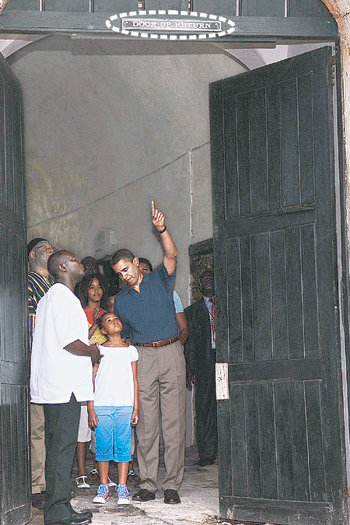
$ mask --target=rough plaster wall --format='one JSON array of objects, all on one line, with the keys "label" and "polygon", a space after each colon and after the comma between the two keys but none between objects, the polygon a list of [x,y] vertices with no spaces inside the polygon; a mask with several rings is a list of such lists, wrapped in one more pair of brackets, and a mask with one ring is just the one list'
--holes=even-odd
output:
[{"label": "rough plaster wall", "polygon": [[[11,67],[22,85],[24,96],[25,134],[29,238],[39,235],[49,238],[56,246],[72,248],[80,257],[94,253],[94,237],[103,228],[111,228],[117,233],[117,247],[126,246],[156,263],[160,261],[162,253],[157,239],[150,227],[149,210],[150,200],[155,197],[157,205],[167,213],[169,225],[179,247],[177,287],[186,305],[188,301],[188,245],[212,236],[209,135],[208,82],[240,73],[244,69],[229,57],[217,55],[135,56],[95,56],[73,55],[70,51],[42,51],[38,49],[18,57]],[[190,186],[195,194],[191,200]]]}]

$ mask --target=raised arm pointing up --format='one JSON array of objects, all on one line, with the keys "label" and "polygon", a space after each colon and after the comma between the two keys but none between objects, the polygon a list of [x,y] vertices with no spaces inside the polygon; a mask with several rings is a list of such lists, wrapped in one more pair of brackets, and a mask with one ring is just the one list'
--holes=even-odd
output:
[{"label": "raised arm pointing up", "polygon": [[176,268],[177,256],[177,249],[174,241],[167,228],[165,224],[165,216],[160,210],[156,209],[154,199],[151,202],[151,207],[152,223],[153,225],[160,235],[161,242],[164,250],[164,255],[163,262],[166,269],[169,275],[173,274]]}]

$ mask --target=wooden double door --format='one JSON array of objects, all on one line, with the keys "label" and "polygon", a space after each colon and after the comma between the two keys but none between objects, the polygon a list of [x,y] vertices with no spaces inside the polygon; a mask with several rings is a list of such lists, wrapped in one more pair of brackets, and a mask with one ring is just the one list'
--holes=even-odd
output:
[{"label": "wooden double door", "polygon": [[[335,171],[332,66],[331,49],[323,49],[212,84],[210,89],[216,295],[218,361],[229,363],[230,400],[218,401],[220,506],[222,516],[243,521],[295,525],[346,524],[347,520],[346,423],[347,401],[344,397],[346,377],[347,324],[341,325],[343,309],[338,285],[347,291],[342,268],[342,182]],[[28,375],[26,337],[26,245],[21,92],[7,65],[2,61],[0,65],[0,240],[1,244],[0,347],[1,410],[0,431],[0,524],[27,523],[30,513],[30,484],[27,405],[28,399]]]},{"label": "wooden double door", "polygon": [[26,276],[27,271],[26,248],[26,218],[22,124],[22,96],[20,87],[4,59],[0,59],[0,437],[0,525],[28,523],[30,515],[30,479],[28,425],[28,367],[27,326]]},{"label": "wooden double door", "polygon": [[347,401],[344,397],[343,383],[346,379],[346,364],[342,355],[341,323],[339,285],[346,286],[341,267],[342,184],[335,169],[332,58],[331,48],[323,48],[248,73],[211,84],[210,95],[213,201],[214,205],[214,246],[217,314],[217,361],[228,363],[230,400],[218,401],[220,506],[222,516],[243,521],[292,525],[348,524],[345,431]]}]

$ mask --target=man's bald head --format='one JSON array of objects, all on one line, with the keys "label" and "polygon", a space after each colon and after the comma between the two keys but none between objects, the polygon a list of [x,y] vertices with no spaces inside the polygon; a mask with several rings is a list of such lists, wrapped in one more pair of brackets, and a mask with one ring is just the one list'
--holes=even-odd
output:
[{"label": "man's bald head", "polygon": [[48,260],[48,268],[49,272],[54,277],[56,282],[60,282],[69,286],[72,290],[79,281],[85,276],[85,270],[83,265],[75,256],[71,251],[65,250],[61,250],[53,253]]},{"label": "man's bald head", "polygon": [[74,255],[70,251],[66,250],[60,250],[55,252],[49,257],[48,262],[48,270],[51,275],[56,279],[59,277],[62,272],[60,265],[64,265],[69,259],[69,258]]}]

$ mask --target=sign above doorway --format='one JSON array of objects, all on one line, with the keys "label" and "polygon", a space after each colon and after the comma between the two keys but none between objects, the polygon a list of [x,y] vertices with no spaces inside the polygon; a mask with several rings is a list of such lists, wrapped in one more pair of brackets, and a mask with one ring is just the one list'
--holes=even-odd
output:
[{"label": "sign above doorway", "polygon": [[129,36],[136,37],[166,40],[203,40],[231,35],[235,30],[235,22],[225,17],[213,14],[172,10],[151,10],[147,11],[135,11],[113,15],[106,20],[106,27],[114,32]]}]

